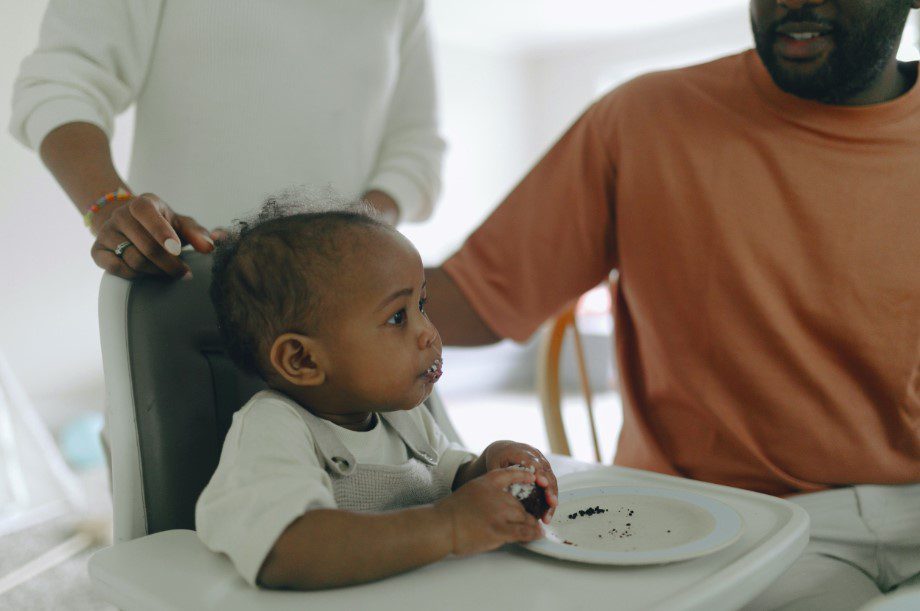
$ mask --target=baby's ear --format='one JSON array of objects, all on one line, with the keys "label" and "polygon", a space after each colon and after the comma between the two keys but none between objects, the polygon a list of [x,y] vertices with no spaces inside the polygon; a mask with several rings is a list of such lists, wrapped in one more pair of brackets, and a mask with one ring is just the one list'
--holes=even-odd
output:
[{"label": "baby's ear", "polygon": [[325,379],[325,371],[316,363],[321,359],[317,359],[318,343],[314,339],[304,335],[292,333],[286,333],[277,337],[270,348],[269,357],[272,366],[276,373],[289,382],[297,386],[317,386],[323,383]]}]

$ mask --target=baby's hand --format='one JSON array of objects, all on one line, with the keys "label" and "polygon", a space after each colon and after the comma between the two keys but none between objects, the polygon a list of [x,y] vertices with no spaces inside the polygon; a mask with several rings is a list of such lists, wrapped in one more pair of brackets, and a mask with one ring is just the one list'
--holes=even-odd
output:
[{"label": "baby's hand", "polygon": [[543,533],[539,522],[525,511],[522,506],[507,490],[514,483],[534,483],[534,475],[526,471],[513,469],[491,471],[466,483],[450,495],[435,504],[435,509],[443,514],[445,520],[449,521],[452,531],[452,552],[459,556],[492,550],[508,542],[525,542],[541,538]]},{"label": "baby's hand", "polygon": [[483,453],[486,463],[486,471],[490,472],[496,469],[503,469],[513,465],[518,465],[535,468],[536,484],[545,490],[547,504],[550,508],[542,518],[548,525],[558,503],[558,487],[556,478],[549,463],[543,454],[535,448],[526,444],[509,441],[498,441],[489,445]]}]

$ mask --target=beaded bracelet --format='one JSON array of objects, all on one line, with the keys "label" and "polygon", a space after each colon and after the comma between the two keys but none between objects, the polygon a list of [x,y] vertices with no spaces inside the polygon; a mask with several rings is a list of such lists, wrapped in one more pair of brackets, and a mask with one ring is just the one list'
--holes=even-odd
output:
[{"label": "beaded bracelet", "polygon": [[107,193],[98,199],[94,204],[90,206],[88,210],[84,215],[84,222],[87,227],[91,227],[93,215],[99,211],[103,206],[111,202],[128,200],[134,197],[132,193],[120,187],[116,191]]}]

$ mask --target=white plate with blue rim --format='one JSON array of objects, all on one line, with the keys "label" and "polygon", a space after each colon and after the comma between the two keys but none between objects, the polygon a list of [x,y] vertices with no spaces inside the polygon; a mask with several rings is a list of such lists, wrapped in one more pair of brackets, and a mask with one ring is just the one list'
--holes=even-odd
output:
[{"label": "white plate with blue rim", "polygon": [[558,506],[550,524],[544,526],[545,538],[524,545],[531,551],[560,559],[586,563],[631,566],[670,563],[704,556],[724,549],[739,539],[744,529],[743,519],[733,508],[718,500],[685,490],[651,487],[601,485],[560,492]]}]

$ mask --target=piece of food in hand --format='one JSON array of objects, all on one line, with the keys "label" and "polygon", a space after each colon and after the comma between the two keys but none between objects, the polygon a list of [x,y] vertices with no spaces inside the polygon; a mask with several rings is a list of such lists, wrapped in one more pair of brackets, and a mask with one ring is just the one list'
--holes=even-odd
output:
[{"label": "piece of food in hand", "polygon": [[[509,487],[509,491],[522,505],[527,512],[539,520],[549,510],[549,506],[546,500],[546,490],[535,483],[527,484],[514,483]],[[512,465],[511,468],[527,471],[534,474],[535,470],[533,466],[526,467],[522,465]]]}]

